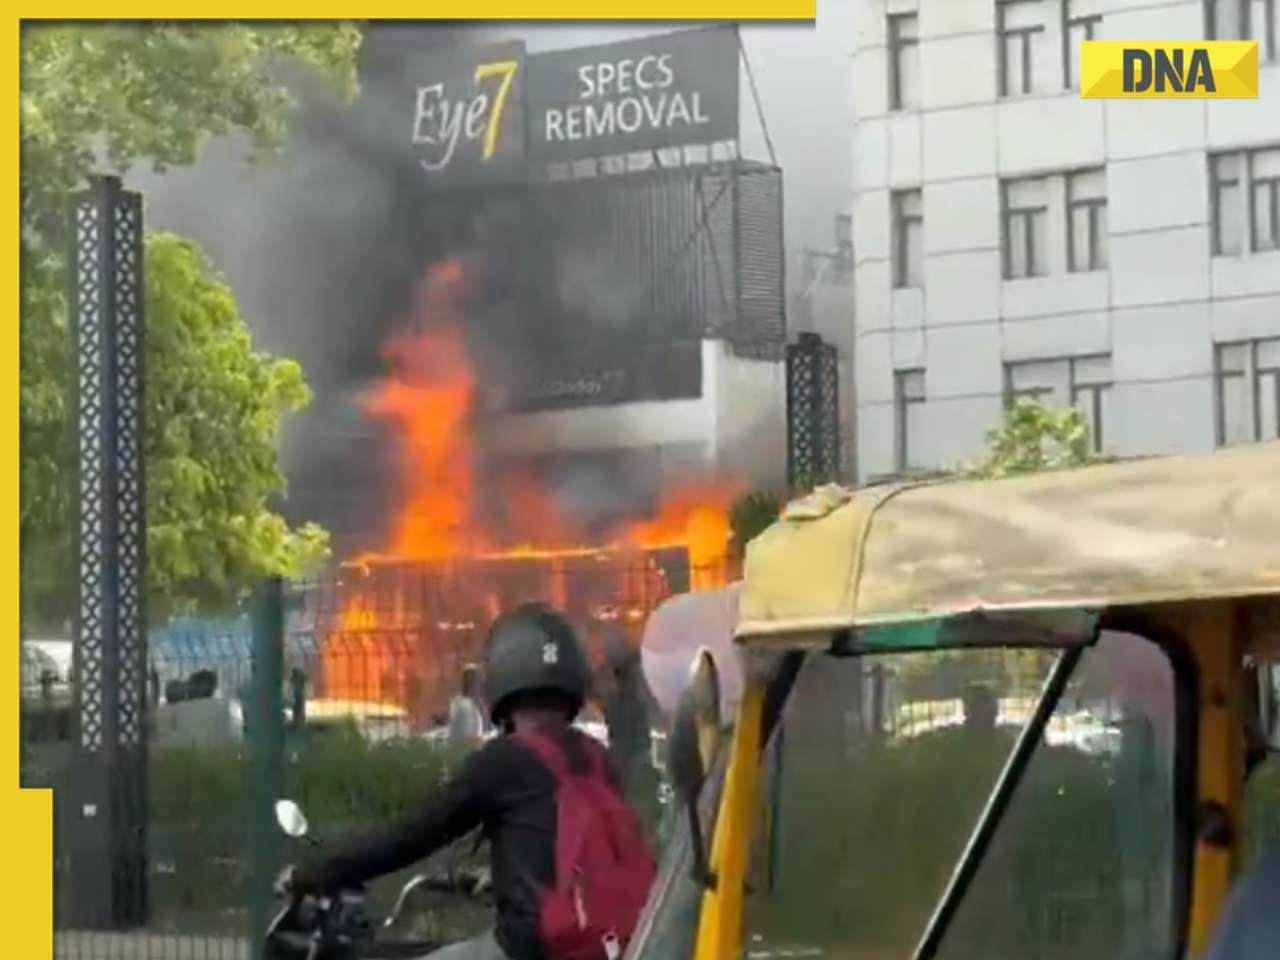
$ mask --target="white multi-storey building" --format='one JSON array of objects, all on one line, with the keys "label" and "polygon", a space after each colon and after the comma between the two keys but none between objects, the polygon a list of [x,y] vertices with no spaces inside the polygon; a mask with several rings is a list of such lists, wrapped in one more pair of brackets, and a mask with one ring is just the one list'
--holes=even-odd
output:
[{"label": "white multi-storey building", "polygon": [[[1280,0],[860,0],[854,55],[854,225],[858,474],[862,479],[961,462],[977,454],[1009,397],[1030,394],[1080,406],[1091,422],[1099,449],[1118,456],[1201,449],[1280,435]],[[1081,39],[1202,39],[1257,38],[1262,66],[1260,98],[1249,101],[1082,101],[1078,89],[1078,52]]]}]

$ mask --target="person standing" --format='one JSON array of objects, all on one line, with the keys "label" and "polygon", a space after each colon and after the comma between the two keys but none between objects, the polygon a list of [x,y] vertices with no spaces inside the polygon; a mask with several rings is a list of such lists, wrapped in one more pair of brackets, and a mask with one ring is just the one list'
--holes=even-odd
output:
[{"label": "person standing", "polygon": [[639,815],[650,837],[655,835],[660,817],[659,778],[652,759],[652,723],[655,703],[644,677],[639,652],[620,628],[607,624],[602,630],[603,663],[595,678],[595,692],[601,707],[608,732],[609,752],[623,782],[623,788],[628,801]]},{"label": "person standing", "polygon": [[463,751],[475,749],[483,742],[486,732],[483,711],[479,703],[480,676],[476,664],[467,664],[461,672],[460,689],[450,702],[448,713],[448,734],[450,747]]}]

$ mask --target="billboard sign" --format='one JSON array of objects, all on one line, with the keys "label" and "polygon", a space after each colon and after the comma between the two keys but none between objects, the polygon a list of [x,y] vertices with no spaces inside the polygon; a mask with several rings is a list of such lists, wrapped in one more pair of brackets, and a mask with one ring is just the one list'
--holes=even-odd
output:
[{"label": "billboard sign", "polygon": [[530,58],[526,88],[527,135],[530,162],[541,164],[646,151],[676,146],[737,140],[739,112],[739,43],[736,25],[689,30],[598,46],[545,53]]},{"label": "billboard sign", "polygon": [[442,181],[485,179],[522,173],[525,161],[524,95],[526,60],[523,42],[517,41],[471,48],[436,47],[411,57],[408,67],[411,82],[409,139],[416,161],[425,172]]},{"label": "billboard sign", "polygon": [[408,61],[409,86],[401,95],[405,129],[415,162],[433,181],[449,185],[524,178],[529,168],[560,162],[737,140],[739,124],[739,43],[736,25],[687,30],[622,42],[528,56],[521,40],[475,47],[436,46],[414,53]]}]

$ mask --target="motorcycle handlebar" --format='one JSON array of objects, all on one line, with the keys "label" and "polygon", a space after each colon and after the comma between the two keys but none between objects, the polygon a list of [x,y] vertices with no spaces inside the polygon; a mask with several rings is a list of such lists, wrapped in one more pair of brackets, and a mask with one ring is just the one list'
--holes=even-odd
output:
[{"label": "motorcycle handlebar", "polygon": [[455,895],[460,894],[478,898],[484,896],[478,890],[479,878],[465,877],[456,878],[425,875],[416,876],[405,884],[398,897],[393,908],[382,925],[389,928],[398,921],[410,894],[420,890]]},{"label": "motorcycle handlebar", "polygon": [[[331,920],[344,929],[354,920],[356,929],[360,929],[361,921],[354,919],[363,914],[364,890],[351,889],[328,895],[300,895],[293,891],[281,890],[288,903],[270,924],[266,936],[267,942],[279,949],[268,955],[295,957],[312,956],[316,945],[325,942],[337,933],[337,929],[330,929]],[[457,877],[445,877],[422,874],[413,878],[403,886],[391,911],[379,926],[386,932],[400,920],[410,895],[416,891],[426,891],[488,899],[488,890],[482,889],[481,878],[467,874]],[[420,956],[427,950],[410,950],[411,944],[377,943],[377,951],[391,950],[387,957]],[[368,945],[372,949],[378,938],[371,928],[365,927],[374,938]]]}]

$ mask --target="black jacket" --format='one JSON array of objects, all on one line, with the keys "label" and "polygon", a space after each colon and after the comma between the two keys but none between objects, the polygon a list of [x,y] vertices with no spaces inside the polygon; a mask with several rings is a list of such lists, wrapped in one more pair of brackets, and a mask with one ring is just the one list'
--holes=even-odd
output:
[{"label": "black jacket", "polygon": [[[408,867],[481,825],[491,847],[493,888],[496,910],[495,938],[511,960],[547,960],[538,935],[537,890],[555,884],[556,813],[554,776],[532,750],[512,737],[498,736],[470,755],[458,777],[446,785],[416,816],[318,862],[300,867],[294,877],[299,888],[329,892],[361,884]],[[571,763],[587,762],[581,743],[585,735],[569,727],[561,739]],[[617,774],[610,768],[609,776],[617,785]]]}]

